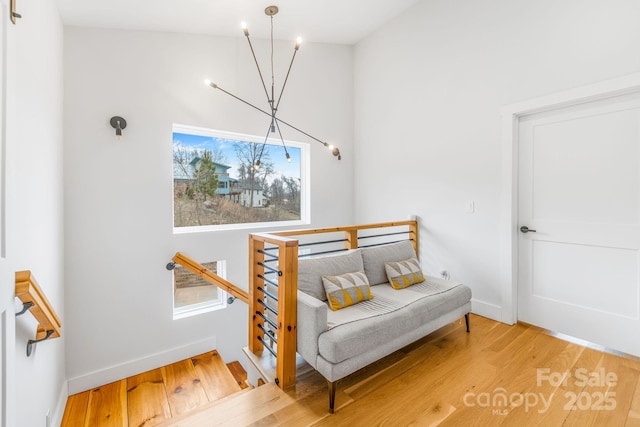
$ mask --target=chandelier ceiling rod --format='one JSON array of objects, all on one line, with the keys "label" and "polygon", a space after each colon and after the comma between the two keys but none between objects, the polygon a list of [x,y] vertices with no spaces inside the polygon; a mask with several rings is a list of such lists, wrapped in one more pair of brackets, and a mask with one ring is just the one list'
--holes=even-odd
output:
[{"label": "chandelier ceiling rod", "polygon": [[247,25],[243,22],[241,26],[250,48],[271,112],[268,112],[237,96],[223,89],[216,84],[206,80],[205,84],[226,94],[267,115],[271,118],[268,130],[258,158],[255,163],[254,168],[258,169],[260,165],[260,160],[270,133],[275,133],[277,130],[284,149],[287,160],[291,161],[279,124],[281,123],[328,147],[334,155],[341,161],[341,155],[339,149],[309,134],[277,117],[277,111],[283,95],[292,67],[294,61],[301,44],[301,37],[297,38],[292,57],[277,102],[275,102],[274,48],[273,25],[273,16],[279,12],[278,6],[270,6],[265,9],[265,14],[270,17],[270,33],[271,59],[270,63],[271,67],[271,96],[270,96],[260,67],[249,35]]}]

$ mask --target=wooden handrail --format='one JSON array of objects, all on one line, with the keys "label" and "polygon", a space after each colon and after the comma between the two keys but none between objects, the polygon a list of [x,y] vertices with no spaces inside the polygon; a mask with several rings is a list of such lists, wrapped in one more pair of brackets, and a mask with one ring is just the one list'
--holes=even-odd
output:
[{"label": "wooden handrail", "polygon": [[199,276],[208,282],[222,289],[234,297],[248,304],[249,304],[249,294],[245,291],[239,288],[230,282],[224,279],[202,265],[181,253],[177,252],[172,260],[175,263],[180,265],[186,269]]},{"label": "wooden handrail", "polygon": [[292,236],[326,233],[353,231],[368,229],[402,226],[410,226],[416,224],[416,220],[405,220],[407,221],[402,221],[378,223],[373,223],[360,225],[346,226],[312,229],[289,230],[269,233],[260,233],[263,235]]},{"label": "wooden handrail", "polygon": [[36,340],[40,340],[46,338],[55,338],[61,336],[61,322],[55,312],[30,270],[20,271],[15,273],[15,295],[25,304],[34,304],[28,309],[39,323],[36,335]]},{"label": "wooden handrail", "polygon": [[327,228],[309,229],[290,230],[268,233],[253,234],[263,236],[297,236],[339,232],[343,232],[347,240],[347,249],[354,249],[358,248],[358,244],[357,239],[358,235],[358,231],[370,229],[395,227],[404,226],[408,226],[412,244],[416,253],[419,254],[418,228],[418,224],[417,220],[406,220],[400,221],[377,223],[372,223],[359,225],[332,227]]}]

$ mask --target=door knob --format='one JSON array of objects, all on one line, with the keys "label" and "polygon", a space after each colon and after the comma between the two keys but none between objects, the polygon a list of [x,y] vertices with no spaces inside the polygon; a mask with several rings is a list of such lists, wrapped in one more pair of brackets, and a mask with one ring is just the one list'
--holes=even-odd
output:
[{"label": "door knob", "polygon": [[534,229],[530,229],[526,226],[521,226],[520,229],[521,232],[524,233],[532,232],[536,232],[536,230]]}]

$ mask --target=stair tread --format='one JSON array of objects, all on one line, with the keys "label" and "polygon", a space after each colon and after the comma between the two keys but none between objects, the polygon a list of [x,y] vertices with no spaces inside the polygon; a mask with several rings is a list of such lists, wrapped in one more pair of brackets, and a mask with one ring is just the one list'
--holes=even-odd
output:
[{"label": "stair tread", "polygon": [[215,350],[190,358],[195,370],[203,386],[209,401],[211,402],[231,394],[238,392],[241,388],[233,375],[217,351]]},{"label": "stair tread", "polygon": [[[137,374],[124,379],[79,393],[68,398],[61,426],[98,425],[102,426],[115,425],[156,426],[187,418],[218,403],[253,389],[246,381],[247,373],[238,361],[226,364],[216,349],[202,354],[158,368]],[[202,426],[212,425],[206,422]]]},{"label": "stair tread", "polygon": [[213,402],[187,414],[167,421],[160,425],[168,427],[198,427],[214,425],[219,426],[234,426],[247,425],[258,421],[266,416],[295,402],[295,398],[288,395],[273,383],[269,383],[255,389],[246,389],[241,392]]},{"label": "stair tread", "polygon": [[127,408],[129,424],[133,426],[141,426],[150,427],[156,425],[166,419],[171,419],[171,413],[166,395],[165,387],[163,381],[161,369],[158,368],[127,378]]},{"label": "stair tread", "polygon": [[234,361],[226,364],[227,367],[232,374],[239,386],[243,389],[248,388],[247,380],[248,376],[244,368],[239,361]]}]

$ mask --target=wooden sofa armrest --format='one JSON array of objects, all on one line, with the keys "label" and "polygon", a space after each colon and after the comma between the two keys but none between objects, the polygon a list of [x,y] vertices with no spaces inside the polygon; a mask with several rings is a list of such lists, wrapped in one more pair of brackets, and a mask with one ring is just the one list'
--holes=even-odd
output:
[{"label": "wooden sofa armrest", "polygon": [[327,304],[303,292],[298,291],[297,309],[298,313],[297,322],[297,352],[315,369],[317,364],[318,346],[318,337],[327,330]]}]

